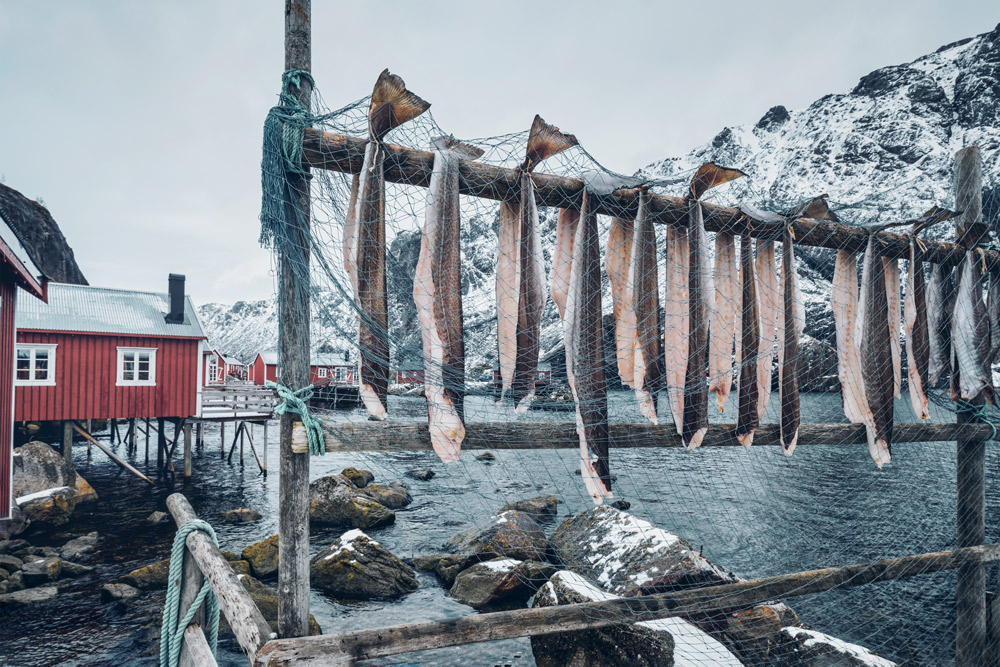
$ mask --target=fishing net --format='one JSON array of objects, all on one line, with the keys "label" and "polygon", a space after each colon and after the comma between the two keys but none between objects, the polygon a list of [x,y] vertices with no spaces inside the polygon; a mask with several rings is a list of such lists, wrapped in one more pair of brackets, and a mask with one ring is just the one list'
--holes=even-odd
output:
[{"label": "fishing net", "polygon": [[[877,353],[862,354],[867,331],[863,286],[866,231],[891,222],[937,222],[922,215],[934,205],[955,210],[956,184],[945,176],[911,171],[891,193],[844,193],[814,202],[833,225],[797,223],[791,212],[828,188],[837,175],[827,174],[804,191],[744,176],[710,189],[701,198],[706,230],[704,274],[712,285],[703,326],[725,329],[700,338],[692,331],[671,330],[670,304],[691,287],[689,266],[670,265],[668,234],[689,224],[681,213],[672,226],[657,218],[645,240],[654,247],[653,264],[614,273],[635,236],[633,220],[599,213],[595,233],[573,237],[599,246],[573,256],[599,257],[601,325],[578,336],[601,336],[606,386],[606,426],[612,432],[608,475],[613,495],[601,500],[630,513],[585,530],[595,502],[585,480],[588,458],[581,458],[575,395],[567,380],[566,325],[550,292],[556,275],[587,280],[568,269],[558,245],[560,209],[580,209],[580,190],[561,202],[551,198],[559,179],[583,179],[595,200],[641,191],[652,211],[667,197],[678,206],[688,201],[700,163],[666,162],[629,176],[608,171],[585,149],[586,138],[530,167],[534,186],[548,197],[537,209],[544,273],[534,400],[526,411],[504,393],[504,373],[498,358],[498,293],[497,266],[503,255],[501,201],[518,189],[511,176],[525,163],[529,132],[460,139],[482,151],[476,171],[462,167],[463,186],[479,193],[460,196],[460,280],[464,376],[424,353],[426,326],[415,300],[434,141],[450,135],[428,111],[388,131],[384,206],[387,327],[360,307],[344,261],[353,187],[369,133],[369,97],[331,111],[314,90],[310,113],[283,113],[278,120],[328,134],[327,166],[309,172],[310,262],[293,267],[300,286],[309,285],[312,350],[342,354],[350,370],[314,388],[319,399],[334,386],[358,386],[359,326],[388,345],[387,417],[376,424],[363,404],[342,407],[319,401],[312,409],[339,450],[314,461],[314,470],[369,467],[381,479],[399,479],[416,467],[436,472],[433,482],[407,481],[415,503],[400,512],[393,528],[371,531],[371,536],[408,557],[440,552],[451,534],[497,524],[498,509],[530,496],[553,495],[559,504],[556,518],[535,517],[557,545],[563,567],[519,568],[508,560],[493,563],[521,585],[520,605],[536,590],[535,605],[669,591],[956,548],[956,443],[893,441],[891,464],[877,466],[859,428],[838,445],[836,428],[847,424],[837,349],[839,332],[831,302],[835,278],[854,286],[852,331],[861,379],[886,378],[899,389],[889,400],[898,437],[902,425],[922,422],[909,393],[904,299],[912,268],[906,258],[886,263],[885,330]],[[611,650],[673,654],[676,664],[703,665],[776,663],[799,625],[860,645],[894,661],[909,664],[948,664],[954,660],[956,575],[948,571],[788,598],[786,609],[776,599],[635,626],[630,614],[584,647],[611,663]],[[634,353],[636,336],[620,341],[629,303],[617,291],[646,291],[655,284],[658,378],[646,375],[659,427],[654,426],[621,366],[621,344]],[[302,241],[286,235],[278,214],[298,195],[284,185],[282,165],[318,160],[316,135],[287,136],[265,142],[265,239],[278,252]],[[443,465],[423,434],[418,445],[397,426],[428,424],[424,379],[434,377],[464,397],[465,446],[457,461]],[[454,601],[428,574],[419,597],[365,607],[327,600],[343,617],[343,630],[476,613]],[[960,411],[976,422],[995,423],[1000,416],[993,408],[952,399],[950,364],[926,391],[928,423],[954,423]],[[791,420],[782,435],[782,376],[777,357],[786,355],[786,312],[792,317],[797,345],[799,444],[791,451]],[[752,447],[737,446],[730,431],[739,421],[741,371],[759,379],[759,426]],[[701,393],[710,425],[703,447],[687,450],[675,427],[673,408]],[[437,665],[466,660],[530,663],[526,645],[481,645],[435,652]],[[748,242],[755,279],[755,317],[747,320],[741,252]],[[798,308],[784,309],[783,277],[793,244]],[[987,512],[996,505],[996,453],[986,451]],[[989,180],[982,189],[985,221],[997,221],[998,190]],[[954,240],[954,220],[921,229],[921,240]],[[755,319],[760,330],[756,354],[746,357],[742,327]],[[557,638],[534,640],[536,654],[570,655]],[[991,278],[989,269],[975,290],[984,316]],[[697,344],[703,371],[692,381],[685,376]],[[984,329],[962,322],[960,335],[979,336]],[[986,525],[986,543],[1000,541],[997,525]],[[596,299],[582,293],[577,308],[594,308]],[[953,290],[945,303],[928,304],[951,311],[957,297]],[[426,152],[407,161],[398,157],[402,149]],[[753,174],[753,155],[735,166]],[[557,527],[569,516],[578,521],[573,530]],[[846,273],[834,274],[839,249]],[[924,260],[925,282],[931,282],[931,263]],[[954,343],[974,348],[978,337]],[[532,558],[557,562],[548,551]],[[911,224],[889,232],[909,234]]]}]

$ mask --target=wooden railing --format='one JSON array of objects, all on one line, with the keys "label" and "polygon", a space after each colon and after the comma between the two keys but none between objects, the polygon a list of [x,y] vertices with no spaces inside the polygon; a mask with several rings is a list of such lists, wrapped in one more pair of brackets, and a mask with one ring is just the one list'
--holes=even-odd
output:
[{"label": "wooden railing", "polygon": [[201,409],[201,417],[207,418],[255,416],[271,416],[277,401],[276,395],[273,389],[255,385],[232,385],[228,386],[210,386],[202,388]]}]

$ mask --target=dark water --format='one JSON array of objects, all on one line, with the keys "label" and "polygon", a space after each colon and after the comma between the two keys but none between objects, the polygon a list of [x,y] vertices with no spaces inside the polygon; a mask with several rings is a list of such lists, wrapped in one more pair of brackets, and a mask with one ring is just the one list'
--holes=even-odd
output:
[{"label": "dark water", "polygon": [[[802,447],[789,459],[775,447],[614,451],[611,466],[618,477],[616,493],[632,502],[632,513],[686,537],[714,561],[747,578],[953,548],[955,544],[955,447],[948,443],[897,445],[892,465],[878,471],[863,447]],[[193,482],[152,487],[118,470],[102,453],[75,446],[75,464],[102,497],[98,503],[79,507],[66,533],[31,536],[32,543],[60,545],[72,536],[96,530],[103,536],[99,552],[88,561],[97,572],[67,586],[55,601],[17,611],[0,611],[0,665],[156,664],[155,657],[139,657],[150,645],[149,625],[158,626],[162,595],[149,595],[137,603],[100,604],[99,589],[105,581],[168,555],[174,527],[149,528],[142,522],[151,511],[164,509],[167,494],[183,490],[200,516],[215,525],[223,548],[234,552],[277,531],[277,428],[271,427],[270,477],[262,478],[249,454],[244,466],[221,461],[218,427],[210,428],[204,446],[195,450]],[[430,483],[408,480],[415,503],[397,513],[396,525],[370,533],[400,557],[438,551],[446,539],[465,526],[492,515],[505,502],[545,492],[559,496],[561,517],[591,506],[576,470],[575,451],[507,451],[497,442],[495,463],[485,464],[466,456],[456,465],[444,466],[430,453],[391,452],[363,455],[329,455],[311,460],[313,479],[351,465],[373,469],[378,480],[398,479],[409,468],[430,467],[438,473]],[[941,573],[788,600],[803,621],[820,630],[869,647],[905,665],[945,665],[953,663],[955,573]],[[421,589],[400,601],[340,603],[314,591],[311,608],[325,632],[462,616],[472,610],[450,600],[431,574],[418,573]],[[377,663],[417,663],[425,665],[533,665],[527,640],[457,647]],[[803,421],[842,422],[838,395],[804,395]],[[987,541],[1000,541],[1000,528],[993,513],[1000,503],[995,483],[1000,460],[992,448],[987,457]],[[222,513],[237,507],[252,507],[264,514],[262,522],[244,526],[222,525]],[[393,397],[390,406],[395,418],[422,418],[423,399]],[[614,393],[611,412],[617,420],[639,420],[630,393]],[[472,420],[507,418],[483,398],[472,398],[467,409]],[[220,664],[246,664],[233,641],[220,642]],[[313,531],[314,551],[331,542],[340,531]],[[526,419],[564,421],[573,414],[532,412]],[[896,401],[900,420],[912,414],[905,401]],[[358,414],[340,414],[340,419],[359,420]]]}]

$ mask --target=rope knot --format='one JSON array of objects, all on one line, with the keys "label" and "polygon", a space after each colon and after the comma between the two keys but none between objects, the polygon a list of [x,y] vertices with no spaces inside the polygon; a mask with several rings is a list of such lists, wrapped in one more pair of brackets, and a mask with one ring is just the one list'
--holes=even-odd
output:
[{"label": "rope knot", "polygon": [[186,538],[191,532],[199,530],[208,534],[214,544],[218,547],[218,540],[215,532],[211,525],[199,518],[187,522],[180,527],[175,535],[170,560],[167,592],[161,628],[160,667],[176,667],[178,663],[184,632],[203,603],[205,604],[207,639],[214,656],[217,648],[220,609],[218,601],[208,581],[204,581],[200,590],[188,609],[181,616],[179,607],[183,574],[183,566]]},{"label": "rope knot", "polygon": [[308,385],[296,391],[275,382],[267,381],[264,386],[274,388],[280,400],[279,404],[275,408],[275,413],[281,415],[288,413],[298,414],[307,433],[310,455],[325,455],[325,444],[321,422],[310,415],[307,403],[313,396],[313,385]]}]

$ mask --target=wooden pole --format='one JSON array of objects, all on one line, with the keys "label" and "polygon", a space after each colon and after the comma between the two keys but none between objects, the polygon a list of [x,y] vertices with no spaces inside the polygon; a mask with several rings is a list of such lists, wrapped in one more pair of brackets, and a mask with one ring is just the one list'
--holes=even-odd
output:
[{"label": "wooden pole", "polygon": [[264,422],[263,427],[262,459],[263,472],[266,477],[267,471],[267,465],[268,443],[268,426],[267,422]]},{"label": "wooden pole", "polygon": [[164,418],[157,418],[157,469],[162,471],[164,464],[164,456],[166,449],[165,422]]},{"label": "wooden pole", "polygon": [[[982,665],[985,658],[987,629],[986,624],[986,569],[984,564],[973,563],[957,569],[956,608],[956,667],[970,667]],[[957,547],[980,546],[985,540],[985,440],[964,438],[957,441]],[[982,164],[978,147],[970,146],[959,150],[955,156],[956,207],[963,212],[956,227],[956,238],[963,247],[970,248],[988,238],[988,229],[982,219]],[[960,423],[969,423],[976,419],[970,412],[959,412],[956,419]],[[982,405],[985,399],[980,394],[970,402],[974,405]]]},{"label": "wooden pole", "polygon": [[[292,446],[293,415],[285,412],[280,419],[278,620],[280,637],[308,636],[310,583],[309,576],[309,455],[293,453]],[[296,195],[297,201],[285,201],[287,226],[279,257],[279,383],[294,391],[309,384],[310,332],[309,319],[309,246],[310,202],[307,178],[299,176],[289,180],[288,191]],[[285,69],[311,70],[311,0],[285,0]],[[311,105],[311,86],[303,80],[298,99],[307,110]]]},{"label": "wooden pole", "polygon": [[151,484],[153,484],[153,481],[123,460],[103,445],[87,432],[78,425],[74,423],[73,428],[84,437],[87,441],[91,443],[106,454],[119,466]]},{"label": "wooden pole", "polygon": [[254,665],[322,664],[327,665],[353,665],[355,661],[442,647],[590,629],[651,620],[674,616],[701,615],[712,611],[747,608],[762,602],[952,569],[971,563],[994,562],[1000,559],[1000,545],[988,545],[945,552],[921,554],[845,566],[793,573],[734,583],[651,595],[510,611],[474,614],[444,621],[417,622],[373,629],[280,640],[269,642],[256,656]]},{"label": "wooden pole", "polygon": [[[179,607],[181,615],[186,613],[202,587],[204,580],[202,573],[190,550],[185,544]],[[196,664],[190,654],[182,649],[179,667],[203,667]],[[203,627],[205,621],[204,604],[202,604],[193,617],[191,623]]]},{"label": "wooden pole", "polygon": [[145,432],[145,459],[148,466],[149,455],[150,433],[150,421],[148,417],[145,420],[146,431]]},{"label": "wooden pole", "polygon": [[63,421],[63,457],[65,462],[71,470],[74,469],[72,456],[73,428],[73,423],[70,421]]},{"label": "wooden pole", "polygon": [[192,475],[192,453],[191,424],[185,424],[183,428],[184,442],[184,469],[183,473],[185,478],[190,478]]},{"label": "wooden pole", "polygon": [[225,423],[223,420],[220,424],[221,453],[224,459],[226,453],[225,438]]}]

